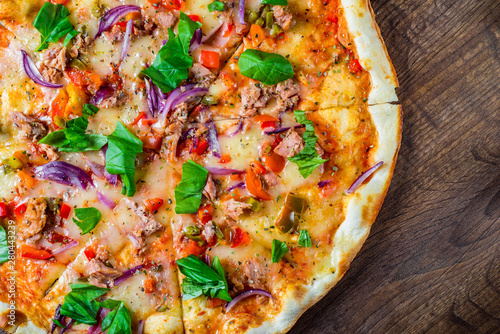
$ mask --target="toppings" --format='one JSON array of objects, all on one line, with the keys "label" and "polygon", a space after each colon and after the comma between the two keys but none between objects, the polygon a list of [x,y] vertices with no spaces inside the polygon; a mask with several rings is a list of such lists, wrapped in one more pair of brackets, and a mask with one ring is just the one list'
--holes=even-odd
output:
[{"label": "toppings", "polygon": [[131,35],[133,27],[133,21],[131,18],[127,23],[125,32],[124,39],[122,47],[121,56],[121,61],[123,61],[127,55],[128,50],[129,48]]},{"label": "toppings", "polygon": [[29,199],[27,202],[26,208],[19,223],[19,228],[18,235],[21,240],[31,238],[38,234],[42,231],[45,226],[47,222],[47,216],[46,214],[47,204],[43,197],[35,199]]},{"label": "toppings", "polygon": [[48,259],[52,257],[52,253],[48,251],[42,249],[38,249],[27,244],[22,244],[21,247],[21,256],[27,258],[43,260]]},{"label": "toppings", "polygon": [[37,119],[33,117],[24,115],[23,113],[15,112],[11,112],[10,116],[15,126],[19,128],[21,135],[25,138],[35,142],[39,140],[47,134],[47,128],[45,124]]},{"label": "toppings", "polygon": [[380,167],[383,165],[383,161],[380,161],[380,162],[371,167],[354,181],[354,183],[350,186],[348,190],[345,191],[346,194],[350,194],[352,193],[372,174]]},{"label": "toppings", "polygon": [[284,169],[286,162],[286,160],[280,155],[276,153],[272,149],[270,145],[266,143],[263,146],[261,159],[264,165],[271,171],[275,173],[279,173],[280,172]]},{"label": "toppings", "polygon": [[279,214],[275,223],[276,228],[282,233],[286,233],[295,231],[299,223],[306,204],[306,201],[302,198],[298,196],[291,193],[287,193],[284,204]]},{"label": "toppings", "polygon": [[85,267],[90,278],[89,281],[93,284],[97,286],[105,287],[114,286],[114,279],[121,275],[120,271],[106,265],[103,261],[107,260],[97,258],[93,258],[86,262]]},{"label": "toppings", "polygon": [[119,301],[108,299],[101,303],[102,307],[109,309],[114,309],[110,312],[109,312],[103,320],[101,325],[102,331],[108,334],[132,334],[131,323],[131,315],[129,311],[125,306],[124,301]]},{"label": "toppings", "polygon": [[229,312],[231,308],[235,306],[238,302],[245,298],[255,295],[262,295],[268,297],[272,299],[272,295],[268,292],[264,290],[260,289],[252,289],[241,293],[234,297],[232,301],[228,303],[225,307],[225,312]]},{"label": "toppings", "polygon": [[296,163],[299,168],[300,173],[305,179],[318,167],[328,160],[322,159],[317,152],[316,148],[316,144],[318,139],[315,134],[315,131],[313,122],[307,119],[304,111],[294,110],[294,115],[297,121],[302,124],[305,124],[306,128],[303,136],[304,144],[304,148],[297,154],[289,158],[289,161]]},{"label": "toppings", "polygon": [[212,266],[210,267],[194,255],[190,255],[177,261],[177,264],[181,273],[186,276],[181,285],[183,294],[182,298],[185,300],[195,298],[201,295],[208,296],[212,298],[217,298],[228,301],[231,301],[231,297],[229,296],[227,283],[224,270],[217,256],[213,258]]},{"label": "toppings", "polygon": [[303,150],[304,146],[304,142],[303,140],[293,128],[287,131],[285,138],[281,142],[281,143],[274,148],[274,152],[279,155],[283,157],[292,157],[296,155]]},{"label": "toppings", "polygon": [[141,254],[145,249],[145,245],[144,238],[154,233],[163,229],[163,226],[154,218],[153,214],[145,209],[144,206],[140,205],[137,203],[127,200],[127,206],[135,213],[139,220],[132,230],[131,240],[135,240],[137,244],[134,244]]},{"label": "toppings", "polygon": [[210,149],[214,156],[218,158],[221,158],[221,152],[217,136],[217,131],[215,127],[215,125],[213,121],[209,121],[205,123],[208,133],[207,137]]},{"label": "toppings", "polygon": [[[200,46],[202,39],[203,34],[201,28],[197,28],[199,29],[196,29],[191,40],[190,45],[189,52],[193,52],[195,50]],[[190,15],[189,17],[192,19],[193,19]]]},{"label": "toppings", "polygon": [[284,242],[274,239],[272,243],[272,252],[271,256],[272,258],[272,263],[276,263],[280,262],[280,261],[285,254],[289,252],[289,250],[287,246]]},{"label": "toppings", "polygon": [[76,186],[83,189],[87,189],[89,185],[94,186],[91,178],[85,171],[80,168],[63,161],[52,161],[42,166],[35,168],[34,172],[39,178],[48,180],[60,183],[66,185]]},{"label": "toppings", "polygon": [[275,5],[284,6],[288,5],[288,4],[287,0],[262,0],[262,2],[260,3],[264,4]]},{"label": "toppings", "polygon": [[72,291],[65,296],[60,312],[61,315],[64,315],[69,317],[80,323],[91,325],[97,323],[96,318],[98,314],[100,306],[95,300],[105,294],[109,289],[87,284],[70,284]]},{"label": "toppings", "polygon": [[204,190],[208,174],[208,170],[191,160],[188,160],[182,167],[182,178],[180,183],[175,188],[175,196],[176,204],[175,211],[177,214],[190,213],[196,213],[200,207],[203,188]]},{"label": "toppings", "polygon": [[[276,6],[278,7],[274,7],[273,12],[274,17],[277,23],[282,30],[287,30],[289,27],[291,23],[293,18],[292,14],[286,12],[282,6]],[[273,28],[275,31],[271,30],[271,35],[273,36],[277,35],[280,31],[276,31],[276,29],[274,25]],[[283,1],[286,2],[286,0]]]},{"label": "toppings", "polygon": [[157,213],[160,207],[164,204],[164,200],[160,198],[152,198],[154,199],[150,199],[144,200],[145,207],[150,211],[154,213]]},{"label": "toppings", "polygon": [[298,244],[303,247],[310,247],[312,246],[311,239],[307,230],[300,230],[299,241],[298,239]]},{"label": "toppings", "polygon": [[36,83],[42,86],[49,88],[60,88],[64,86],[61,84],[56,84],[49,82],[45,81],[38,69],[34,63],[25,51],[21,50],[23,63],[23,67],[26,74],[26,75]]},{"label": "toppings", "polygon": [[263,200],[270,200],[272,199],[270,195],[263,189],[262,182],[260,178],[253,170],[254,169],[249,169],[246,174],[245,176],[245,180],[246,186],[249,192],[256,197]]},{"label": "toppings", "polygon": [[201,64],[207,68],[216,69],[218,69],[220,65],[220,56],[218,52],[214,51],[211,51],[203,50],[202,49],[200,58]]},{"label": "toppings", "polygon": [[76,208],[74,211],[77,218],[73,218],[73,222],[81,229],[83,235],[91,232],[94,228],[99,222],[101,218],[101,214],[98,209],[91,207],[86,208]]},{"label": "toppings", "polygon": [[213,202],[216,200],[217,194],[217,190],[216,185],[211,175],[209,175],[205,186],[203,190],[203,194],[204,194],[206,198]]},{"label": "toppings", "polygon": [[116,207],[116,203],[112,200],[107,197],[102,193],[101,192],[97,192],[97,196],[100,202],[106,206],[110,209],[112,210],[113,209]]},{"label": "toppings", "polygon": [[136,190],[135,185],[135,160],[137,155],[143,152],[143,144],[141,140],[136,137],[120,122],[118,122],[115,130],[112,134],[108,136],[108,148],[106,152],[106,168],[107,172],[114,175],[119,174],[123,182],[122,194],[125,194],[130,197],[134,195]]},{"label": "toppings", "polygon": [[113,26],[119,21],[121,17],[133,12],[140,11],[140,7],[131,5],[123,5],[111,9],[102,17],[100,21],[98,30],[96,34],[95,38],[99,37],[103,32],[107,30]]},{"label": "toppings", "polygon": [[209,12],[218,11],[224,11],[224,2],[215,0],[207,6]]},{"label": "toppings", "polygon": [[240,245],[248,245],[251,241],[251,240],[247,232],[244,231],[240,228],[236,228],[233,243],[230,248],[234,248]]},{"label": "toppings", "polygon": [[40,51],[47,48],[49,43],[54,43],[63,37],[66,36],[64,40],[64,46],[66,46],[72,38],[78,34],[70,22],[68,18],[70,14],[69,10],[64,5],[56,4],[55,5],[49,2],[45,2],[41,8],[33,22],[33,26],[41,33],[41,44],[35,51]]},{"label": "toppings", "polygon": [[228,200],[223,202],[222,203],[222,207],[224,211],[225,214],[234,220],[237,221],[240,215],[243,214],[244,210],[252,207],[252,205],[248,203],[236,201],[236,200],[232,198]]},{"label": "toppings", "polygon": [[217,176],[236,174],[242,174],[246,172],[242,170],[241,170],[225,168],[211,167],[207,167],[206,169],[213,175],[219,175]]},{"label": "toppings", "polygon": [[193,65],[193,60],[189,53],[190,44],[196,29],[201,28],[201,23],[193,21],[185,14],[180,12],[180,21],[178,27],[178,33],[176,36],[171,29],[168,30],[169,34],[169,38],[166,44],[161,48],[152,65],[141,72],[148,77],[165,93],[174,90],[184,80],[188,78],[188,69]]},{"label": "toppings", "polygon": [[114,280],[114,285],[116,286],[120,284],[129,278],[136,273],[136,272],[145,267],[145,266],[146,265],[142,264],[123,272],[123,273],[121,276]]},{"label": "toppings", "polygon": [[245,0],[239,0],[238,12],[239,16],[239,22],[241,25],[245,25]]},{"label": "toppings", "polygon": [[267,85],[273,85],[293,77],[294,73],[293,68],[289,61],[281,55],[261,51],[253,49],[247,49],[240,55],[238,63],[242,75],[262,82]]}]

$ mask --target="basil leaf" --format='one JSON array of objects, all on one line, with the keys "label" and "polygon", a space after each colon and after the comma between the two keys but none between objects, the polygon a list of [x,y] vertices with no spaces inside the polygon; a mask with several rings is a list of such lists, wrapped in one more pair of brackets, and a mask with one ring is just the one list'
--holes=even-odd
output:
[{"label": "basil leaf", "polygon": [[118,174],[121,176],[123,183],[122,194],[125,194],[130,197],[134,195],[136,191],[135,184],[135,160],[137,155],[143,152],[143,142],[136,137],[120,122],[118,122],[115,130],[112,134],[108,136],[108,148],[106,152],[106,169],[109,174]]},{"label": "basil leaf", "polygon": [[262,4],[279,5],[284,6],[288,5],[288,4],[287,0],[262,0]]},{"label": "basil leaf", "polygon": [[188,160],[182,167],[182,178],[180,183],[175,188],[175,196],[176,204],[175,211],[177,214],[192,213],[196,213],[201,205],[202,192],[205,186],[208,175],[208,170],[191,160]]},{"label": "basil leaf", "polygon": [[0,264],[7,262],[9,259],[9,250],[7,241],[7,237],[5,229],[1,226],[0,227]]},{"label": "basil leaf", "polygon": [[93,207],[86,208],[75,208],[75,214],[78,219],[73,218],[73,222],[82,230],[82,235],[86,234],[93,230],[94,228],[99,222],[101,218],[101,214],[99,210]]},{"label": "basil leaf", "polygon": [[224,11],[224,3],[221,1],[214,1],[207,6],[209,12],[218,11]]},{"label": "basil leaf", "polygon": [[35,51],[40,51],[48,48],[49,43],[57,42],[58,40],[68,34],[64,42],[65,47],[72,38],[78,33],[70,22],[68,18],[70,14],[69,10],[63,5],[57,4],[53,4],[49,2],[45,2],[38,13],[32,25],[41,33],[41,44]]},{"label": "basil leaf", "polygon": [[176,262],[181,273],[186,276],[181,284],[184,300],[191,299],[203,295],[213,298],[219,298],[227,301],[231,301],[231,297],[229,296],[227,282],[225,278],[225,273],[219,260],[218,257],[214,257],[212,268],[202,261],[197,257],[193,255],[180,259]]},{"label": "basil leaf", "polygon": [[312,245],[310,236],[307,230],[300,230],[300,233],[298,242],[300,246],[305,247],[311,247]]},{"label": "basil leaf", "polygon": [[96,319],[100,306],[95,300],[97,298],[103,295],[111,289],[97,287],[90,284],[70,284],[72,291],[67,295],[65,297],[59,314],[67,316],[73,319],[78,323],[82,323],[90,325],[97,323]]},{"label": "basil leaf", "polygon": [[272,53],[268,53],[253,49],[247,49],[239,57],[238,63],[241,73],[245,76],[262,82],[267,85],[273,85],[293,77],[294,73],[293,67],[287,59],[280,55]]},{"label": "basil leaf", "polygon": [[110,308],[114,310],[108,313],[102,322],[102,331],[108,334],[132,334],[131,323],[131,315],[129,311],[125,306],[123,301],[110,300],[106,300],[100,304],[106,308]]},{"label": "basil leaf", "polygon": [[282,242],[278,240],[274,239],[272,245],[272,252],[271,256],[272,260],[272,263],[278,263],[282,258],[289,250],[286,244],[287,243]]},{"label": "basil leaf", "polygon": [[87,118],[94,115],[100,110],[93,105],[85,104],[82,112],[82,116],[78,117],[67,122],[66,128],[50,133],[39,141],[41,143],[57,147],[63,152],[74,152],[93,151],[101,149],[107,142],[107,138],[105,136],[97,134],[87,134],[86,131],[89,123]]},{"label": "basil leaf", "polygon": [[193,59],[189,54],[189,50],[190,42],[196,29],[201,28],[201,23],[193,21],[185,14],[182,11],[180,14],[177,37],[170,28],[168,30],[169,38],[167,42],[159,51],[152,65],[140,72],[147,76],[165,93],[174,90],[184,80],[188,78],[188,69],[193,65]]},{"label": "basil leaf", "polygon": [[328,160],[322,159],[319,155],[316,150],[317,136],[315,135],[315,131],[313,122],[307,119],[304,111],[298,110],[294,110],[294,116],[298,123],[305,125],[305,131],[303,137],[304,143],[304,147],[298,154],[294,156],[289,158],[289,161],[296,163],[299,168],[300,173],[305,179],[318,167]]}]

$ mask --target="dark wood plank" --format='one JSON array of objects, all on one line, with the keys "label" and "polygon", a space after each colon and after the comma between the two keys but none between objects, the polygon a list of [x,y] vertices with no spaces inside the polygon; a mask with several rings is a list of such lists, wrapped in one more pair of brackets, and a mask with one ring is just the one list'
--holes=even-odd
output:
[{"label": "dark wood plank", "polygon": [[371,0],[379,24],[400,81],[399,97],[403,105],[404,117],[403,141],[392,185],[370,237],[342,281],[320,302],[305,313],[290,333],[500,333],[500,64],[499,55],[500,23],[500,0]]}]

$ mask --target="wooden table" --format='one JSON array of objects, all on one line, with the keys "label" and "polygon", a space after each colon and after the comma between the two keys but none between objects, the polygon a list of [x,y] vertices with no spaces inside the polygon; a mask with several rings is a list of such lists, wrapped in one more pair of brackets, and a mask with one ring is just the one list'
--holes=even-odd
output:
[{"label": "wooden table", "polygon": [[500,0],[371,0],[379,25],[400,80],[398,95],[403,106],[404,128],[401,150],[390,190],[369,238],[342,281],[321,301],[305,313],[290,333],[500,333],[500,64],[499,55],[500,25]]}]

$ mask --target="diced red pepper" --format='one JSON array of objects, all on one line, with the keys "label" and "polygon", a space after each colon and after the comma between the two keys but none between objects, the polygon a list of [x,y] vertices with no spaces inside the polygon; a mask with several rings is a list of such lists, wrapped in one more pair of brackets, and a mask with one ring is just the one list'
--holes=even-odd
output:
[{"label": "diced red pepper", "polygon": [[126,21],[120,21],[115,24],[115,25],[119,26],[121,29],[125,30],[126,28],[126,26],[128,22]]},{"label": "diced red pepper", "polygon": [[94,259],[96,256],[96,255],[95,251],[93,247],[89,246],[84,251],[84,253],[88,260]]},{"label": "diced red pepper", "polygon": [[0,202],[0,218],[2,218],[7,217],[9,212],[7,204],[4,202]]},{"label": "diced red pepper", "polygon": [[333,23],[336,24],[338,23],[338,18],[335,12],[332,11],[327,14],[327,19],[328,21]]},{"label": "diced red pepper", "polygon": [[159,135],[151,134],[153,133],[149,133],[144,136],[144,137],[140,138],[144,145],[144,148],[152,149],[153,150],[158,150],[161,148],[162,140],[163,142],[163,137]]},{"label": "diced red pepper", "polygon": [[255,159],[254,161],[250,163],[250,166],[253,171],[257,174],[263,175],[264,174],[267,172],[264,166],[257,161]]},{"label": "diced red pepper", "polygon": [[64,4],[69,0],[51,0],[49,1],[53,4]]},{"label": "diced red pepper", "polygon": [[131,127],[133,125],[135,125],[142,119],[146,117],[146,113],[144,112],[140,112],[139,114],[134,121],[130,123]]},{"label": "diced red pepper", "polygon": [[156,283],[154,279],[154,278],[149,277],[143,280],[144,291],[147,293],[153,293],[155,290]]},{"label": "diced red pepper", "polygon": [[261,124],[261,129],[264,129],[271,128],[275,129],[277,125],[277,122],[275,121],[266,121]]},{"label": "diced red pepper", "polygon": [[21,204],[14,209],[14,213],[17,218],[21,218],[23,217],[25,212],[26,212],[27,206],[24,202],[23,204]]},{"label": "diced red pepper", "polygon": [[203,224],[205,224],[212,220],[212,211],[213,209],[211,205],[209,204],[204,204],[206,205],[202,205],[198,210],[198,216],[200,220]]},{"label": "diced red pepper", "polygon": [[201,64],[207,68],[218,69],[220,65],[220,56],[218,52],[212,51],[202,50],[201,52],[200,61],[201,59]]},{"label": "diced red pepper", "polygon": [[214,308],[222,305],[225,302],[221,299],[217,298],[208,298],[207,303],[207,307],[210,308]]},{"label": "diced red pepper", "polygon": [[232,31],[235,27],[235,25],[233,24],[229,24],[226,30],[224,31],[223,36],[224,37],[229,37]]},{"label": "diced red pepper", "polygon": [[161,5],[166,9],[170,9],[179,10],[181,9],[183,4],[182,0],[161,0]]},{"label": "diced red pepper", "polygon": [[222,154],[220,159],[219,162],[222,163],[227,163],[231,161],[231,159],[232,159],[230,154]]},{"label": "diced red pepper", "polygon": [[68,205],[63,203],[60,209],[60,215],[63,219],[67,219],[68,218],[71,211],[71,206]]},{"label": "diced red pepper", "polygon": [[35,259],[48,259],[52,257],[52,254],[46,250],[40,249],[35,248],[26,244],[22,244],[21,247],[21,253],[22,257],[30,258]]},{"label": "diced red pepper", "polygon": [[234,248],[240,245],[240,244],[244,245],[248,245],[249,244],[251,240],[247,232],[245,232],[240,228],[236,228],[234,240],[232,245],[231,248]]},{"label": "diced red pepper", "polygon": [[152,212],[157,212],[162,205],[164,204],[164,200],[160,198],[152,198],[154,199],[150,199],[144,200],[144,205],[145,203],[146,208]]},{"label": "diced red pepper", "polygon": [[201,23],[201,19],[199,15],[188,15],[189,18],[194,21],[199,22]]},{"label": "diced red pepper", "polygon": [[207,140],[203,139],[201,139],[198,143],[197,147],[196,148],[192,148],[190,152],[195,153],[199,155],[203,155],[206,151],[208,148],[209,144]]},{"label": "diced red pepper", "polygon": [[67,244],[73,241],[74,240],[66,236],[60,234],[52,230],[47,233],[44,233],[48,242],[49,242],[53,244],[59,243],[57,244]]},{"label": "diced red pepper", "polygon": [[358,59],[353,58],[353,57],[351,54],[349,61],[348,66],[350,73],[355,74],[361,71],[362,69],[362,67],[359,62]]}]

